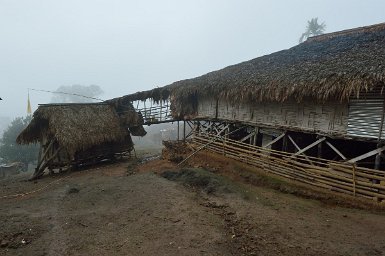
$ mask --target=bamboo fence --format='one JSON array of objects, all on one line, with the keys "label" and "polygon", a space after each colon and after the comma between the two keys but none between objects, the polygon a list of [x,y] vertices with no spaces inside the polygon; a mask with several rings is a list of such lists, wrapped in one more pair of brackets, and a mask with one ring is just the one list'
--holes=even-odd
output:
[{"label": "bamboo fence", "polygon": [[362,197],[377,201],[385,200],[385,172],[383,171],[366,168],[347,163],[340,162],[308,156],[300,155],[295,155],[291,153],[274,150],[252,145],[222,137],[213,140],[213,135],[202,133],[195,133],[191,141],[198,146],[202,146],[211,151],[248,164],[259,168],[267,172],[309,185],[335,192],[343,193],[355,196]]}]

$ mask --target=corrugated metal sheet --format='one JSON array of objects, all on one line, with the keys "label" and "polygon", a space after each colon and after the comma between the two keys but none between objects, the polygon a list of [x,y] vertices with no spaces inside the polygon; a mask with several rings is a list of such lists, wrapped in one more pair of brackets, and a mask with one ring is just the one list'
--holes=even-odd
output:
[{"label": "corrugated metal sheet", "polygon": [[[381,127],[381,122],[383,109],[384,99],[379,97],[378,93],[376,99],[372,95],[368,95],[368,97],[360,97],[360,99],[356,99],[352,98],[349,103],[349,108],[348,127],[347,131],[348,135],[355,136],[373,138],[378,138]],[[381,138],[384,138],[385,132],[384,133],[385,125],[384,125],[382,130],[382,134]]]}]

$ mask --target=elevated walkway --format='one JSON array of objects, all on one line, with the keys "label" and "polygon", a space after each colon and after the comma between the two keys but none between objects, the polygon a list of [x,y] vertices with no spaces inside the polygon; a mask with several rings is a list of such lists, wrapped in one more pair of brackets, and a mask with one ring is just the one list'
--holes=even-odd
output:
[{"label": "elevated walkway", "polygon": [[144,121],[144,125],[149,125],[156,124],[173,122],[178,120],[172,117],[168,101],[167,103],[154,106],[147,107],[145,106],[142,108],[138,108],[137,111],[141,113],[142,116]]}]

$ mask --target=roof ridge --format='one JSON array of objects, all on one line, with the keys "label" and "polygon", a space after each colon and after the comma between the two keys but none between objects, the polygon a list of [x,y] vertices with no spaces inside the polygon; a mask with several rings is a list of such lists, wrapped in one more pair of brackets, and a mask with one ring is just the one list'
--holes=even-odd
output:
[{"label": "roof ridge", "polygon": [[381,30],[385,30],[385,21],[384,23],[380,23],[373,25],[366,26],[350,29],[343,30],[329,33],[311,37],[310,37],[304,42],[307,43],[317,41],[322,41],[331,39],[337,37],[349,35],[353,34],[357,34],[369,32],[373,32]]}]

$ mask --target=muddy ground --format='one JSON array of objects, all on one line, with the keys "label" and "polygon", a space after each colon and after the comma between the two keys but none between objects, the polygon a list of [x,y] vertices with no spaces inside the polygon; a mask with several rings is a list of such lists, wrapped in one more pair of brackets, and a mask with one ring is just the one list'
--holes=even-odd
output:
[{"label": "muddy ground", "polygon": [[212,158],[205,153],[196,156],[190,166],[178,167],[171,161],[154,158],[137,166],[132,162],[120,162],[71,173],[47,176],[35,183],[25,181],[27,175],[20,175],[0,181],[0,197],[21,193],[32,192],[28,195],[0,199],[0,255],[385,255],[385,212],[377,209],[359,209],[307,198],[267,187],[246,182],[244,177],[249,177],[246,170],[233,162],[224,160],[214,168]]}]

